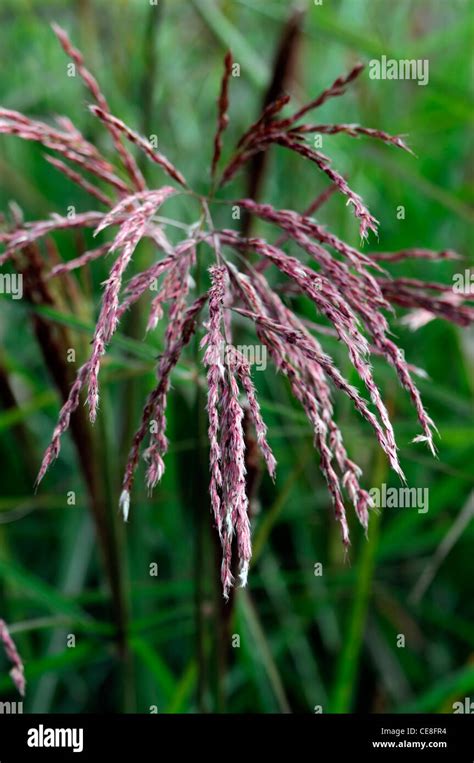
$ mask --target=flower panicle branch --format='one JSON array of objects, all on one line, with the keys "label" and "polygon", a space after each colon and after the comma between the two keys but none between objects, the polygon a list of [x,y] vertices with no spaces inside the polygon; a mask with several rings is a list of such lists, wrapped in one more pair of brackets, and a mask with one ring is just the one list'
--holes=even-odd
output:
[{"label": "flower panicle branch", "polygon": [[4,620],[0,619],[0,641],[10,662],[14,665],[10,671],[10,675],[16,688],[22,697],[25,697],[26,682],[24,672],[24,666],[20,655]]}]

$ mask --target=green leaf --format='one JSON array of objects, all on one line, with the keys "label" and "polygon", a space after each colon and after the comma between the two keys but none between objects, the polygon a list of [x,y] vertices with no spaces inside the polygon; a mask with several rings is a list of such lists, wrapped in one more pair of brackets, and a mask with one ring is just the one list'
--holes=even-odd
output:
[{"label": "green leaf", "polygon": [[257,87],[264,88],[268,82],[270,73],[267,65],[248,43],[246,39],[234,25],[229,21],[212,0],[192,0],[194,6],[203,19],[218,39],[228,48],[232,50],[235,58],[241,65],[242,70]]},{"label": "green leaf", "polygon": [[37,395],[28,401],[24,403],[19,407],[11,408],[0,413],[0,432],[8,429],[26,419],[32,414],[40,410],[54,405],[57,401],[57,394],[52,390],[47,390]]},{"label": "green leaf", "polygon": [[404,713],[446,712],[447,708],[443,706],[447,703],[451,703],[458,699],[462,699],[474,690],[474,666],[468,665],[460,670],[447,676],[436,683],[412,702],[398,709],[397,712]]},{"label": "green leaf", "polygon": [[[77,669],[83,665],[89,665],[103,659],[103,654],[97,649],[97,645],[89,643],[83,643],[73,648],[69,648],[62,652],[38,659],[25,662],[25,675],[27,684],[49,672],[62,673]],[[9,676],[4,676],[0,678],[0,691],[5,691],[11,688],[11,680]]]},{"label": "green leaf", "polygon": [[31,573],[25,570],[11,561],[0,557],[0,575],[6,580],[22,589],[31,599],[43,605],[46,610],[67,616],[77,621],[90,625],[93,623],[93,619],[76,604],[60,594],[52,587]]},{"label": "green leaf", "polygon": [[163,695],[168,702],[175,693],[176,687],[176,681],[173,675],[165,663],[158,654],[145,640],[137,636],[130,638],[130,646],[133,651],[145,664],[155,679],[157,687]]}]

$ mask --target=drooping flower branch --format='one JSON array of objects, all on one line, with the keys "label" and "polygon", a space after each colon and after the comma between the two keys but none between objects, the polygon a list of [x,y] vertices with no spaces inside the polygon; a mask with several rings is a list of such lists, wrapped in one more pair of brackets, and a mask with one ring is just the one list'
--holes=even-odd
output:
[{"label": "drooping flower branch", "polygon": [[22,697],[25,695],[25,691],[26,683],[24,673],[24,666],[21,657],[11,636],[4,620],[0,619],[0,641],[2,644],[7,657],[12,664],[13,667],[10,671],[10,675],[18,691]]}]

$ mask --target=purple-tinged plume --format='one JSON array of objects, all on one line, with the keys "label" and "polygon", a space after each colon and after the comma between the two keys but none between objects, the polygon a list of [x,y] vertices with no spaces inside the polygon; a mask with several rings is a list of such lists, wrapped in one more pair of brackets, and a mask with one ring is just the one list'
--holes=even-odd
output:
[{"label": "purple-tinged plume", "polygon": [[[211,161],[211,186],[206,195],[190,189],[181,171],[148,141],[111,113],[107,100],[63,29],[53,26],[63,48],[73,62],[95,103],[90,108],[112,137],[115,160],[110,162],[64,115],[49,124],[0,107],[0,134],[37,142],[47,151],[46,160],[106,209],[102,211],[86,210],[67,218],[56,214],[46,220],[23,222],[22,215],[11,209],[12,226],[0,229],[0,265],[8,261],[36,282],[29,284],[39,295],[34,304],[55,306],[53,295],[64,283],[60,279],[49,292],[47,278],[65,275],[64,286],[79,295],[73,272],[101,257],[110,262],[89,359],[81,366],[61,411],[37,478],[40,483],[49,465],[58,457],[62,439],[86,389],[92,421],[98,410],[98,378],[102,358],[125,312],[149,292],[147,329],[152,331],[167,311],[167,321],[156,365],[156,381],[146,400],[125,468],[119,506],[125,520],[129,517],[131,491],[142,448],[146,464],[146,483],[150,491],[163,476],[167,451],[166,416],[172,375],[186,347],[198,329],[198,317],[207,301],[209,310],[201,343],[206,379],[193,364],[192,372],[197,384],[206,383],[210,458],[210,502],[222,549],[221,579],[226,598],[235,580],[245,586],[252,553],[248,497],[246,491],[246,437],[243,407],[247,405],[261,452],[272,480],[277,467],[248,363],[233,343],[233,322],[247,317],[277,370],[285,376],[310,425],[322,472],[346,548],[350,544],[346,499],[367,531],[371,499],[361,483],[361,468],[351,459],[334,416],[332,393],[341,391],[372,429],[393,470],[403,479],[391,419],[371,366],[372,354],[390,363],[413,403],[422,431],[414,440],[426,442],[434,453],[433,426],[412,376],[421,370],[406,361],[402,348],[394,341],[389,322],[398,306],[407,311],[402,320],[415,330],[437,316],[465,327],[474,321],[473,294],[455,293],[451,285],[392,276],[383,267],[409,258],[428,261],[459,258],[450,248],[439,252],[418,248],[365,254],[324,227],[313,216],[335,191],[344,195],[359,222],[362,240],[377,229],[377,221],[343,174],[305,141],[314,133],[370,138],[410,152],[401,136],[347,122],[329,124],[301,122],[330,99],[341,96],[362,71],[360,63],[296,111],[290,109],[290,97],[283,94],[268,104],[243,134],[222,173],[218,172],[228,119],[232,58],[226,54]],[[282,146],[317,166],[331,184],[309,204],[304,214],[245,199],[215,198],[253,156]],[[273,238],[245,237],[234,230],[217,230],[213,222],[214,203],[236,206],[276,227]],[[103,231],[116,225],[114,240],[61,262],[53,237],[57,231]],[[342,375],[333,358],[322,349],[326,335],[339,339],[367,393],[367,399]],[[198,219],[185,223],[156,214],[162,203],[177,192],[199,207]],[[177,185],[148,189],[132,152],[138,148]],[[14,665],[12,675],[20,691],[24,692],[24,668],[2,620],[0,636]],[[150,243],[151,261],[126,282],[126,271],[142,238]],[[316,316],[301,318],[292,308],[292,299],[308,299]],[[210,290],[190,296],[198,287],[210,256]],[[41,266],[40,243],[44,238],[49,274]],[[178,244],[167,227],[186,231]],[[64,400],[68,389],[60,378],[58,385]],[[271,282],[263,275],[267,267],[273,276]],[[281,247],[289,240],[291,255]]]}]

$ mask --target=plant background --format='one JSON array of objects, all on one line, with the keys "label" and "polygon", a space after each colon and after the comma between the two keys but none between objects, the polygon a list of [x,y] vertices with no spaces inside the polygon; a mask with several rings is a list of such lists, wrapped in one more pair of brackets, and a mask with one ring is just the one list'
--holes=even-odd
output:
[{"label": "plant background", "polygon": [[[472,335],[438,320],[412,334],[397,321],[394,329],[409,361],[426,369],[431,379],[418,383],[440,431],[439,461],[410,441],[418,431],[415,413],[389,368],[374,362],[392,412],[409,486],[429,488],[429,513],[420,515],[414,509],[388,509],[372,517],[368,540],[351,516],[352,547],[346,560],[305,418],[272,368],[254,374],[279,467],[276,486],[263,477],[254,524],[255,560],[248,589],[238,591],[230,612],[223,612],[218,588],[206,493],[207,467],[196,418],[195,360],[191,352],[178,368],[168,410],[171,445],[164,480],[150,500],[138,478],[125,531],[115,509],[128,442],[153,379],[154,359],[160,350],[162,327],[144,341],[140,314],[123,326],[104,365],[100,419],[94,430],[120,567],[123,600],[128,608],[126,649],[117,648],[116,626],[75,450],[66,436],[59,460],[35,495],[32,483],[60,408],[58,395],[44,367],[25,304],[2,295],[0,326],[0,614],[9,624],[26,663],[26,712],[150,712],[195,712],[203,709],[230,712],[330,712],[452,711],[452,702],[474,694],[474,614],[472,494],[474,365]],[[54,19],[66,28],[98,78],[115,114],[147,135],[152,133],[197,191],[206,191],[224,49],[230,46],[243,71],[231,83],[231,124],[226,135],[225,156],[258,113],[290,3],[273,0],[160,1],[159,12],[145,0],[3,1],[0,10],[0,103],[39,118],[65,113],[103,147],[108,135],[85,110],[89,99],[79,79],[66,76],[67,60],[48,25]],[[372,240],[366,249],[396,250],[408,246],[451,247],[467,255],[472,251],[472,85],[473,13],[469,0],[325,0],[321,8],[307,1],[292,92],[298,102],[319,92],[357,60],[381,56],[430,59],[430,84],[370,80],[367,71],[345,97],[331,100],[316,117],[322,121],[357,122],[407,136],[417,159],[384,145],[342,136],[325,136],[324,148],[381,222],[379,242]],[[31,221],[68,208],[95,208],[88,198],[46,163],[38,146],[4,135],[0,141],[0,209],[15,198]],[[263,197],[277,206],[302,210],[327,184],[319,172],[292,155],[272,150]],[[351,451],[364,468],[365,486],[396,485],[369,429],[337,394],[335,410]],[[105,267],[99,262],[80,281],[84,296],[82,314],[50,317],[68,326],[80,355],[90,337]],[[341,199],[334,195],[318,218],[351,243],[358,244],[357,225]],[[468,266],[467,262],[394,264],[392,272],[450,282],[453,273]],[[69,233],[55,237],[63,257],[69,260],[86,243]],[[5,659],[0,653],[0,699],[16,700]],[[438,559],[435,577],[418,600],[412,596],[418,580]],[[329,337],[325,344],[355,383],[344,351]],[[240,648],[222,648],[223,620],[229,633],[240,635]],[[179,201],[175,212],[190,223],[196,211]],[[147,167],[149,181],[163,184],[159,168]],[[245,193],[245,176],[238,176],[234,197]],[[66,505],[69,490],[77,492],[76,506]],[[137,257],[146,263],[152,255],[144,246]],[[441,545],[448,535],[454,542],[449,554]],[[396,207],[406,207],[406,220],[397,220]],[[148,574],[151,563],[158,563],[158,577]],[[323,563],[323,576],[313,574],[316,563]],[[399,633],[406,637],[405,648],[396,646]],[[76,647],[67,647],[68,634],[75,635]],[[224,209],[217,223],[230,225]],[[241,341],[254,341],[242,330]]]}]

